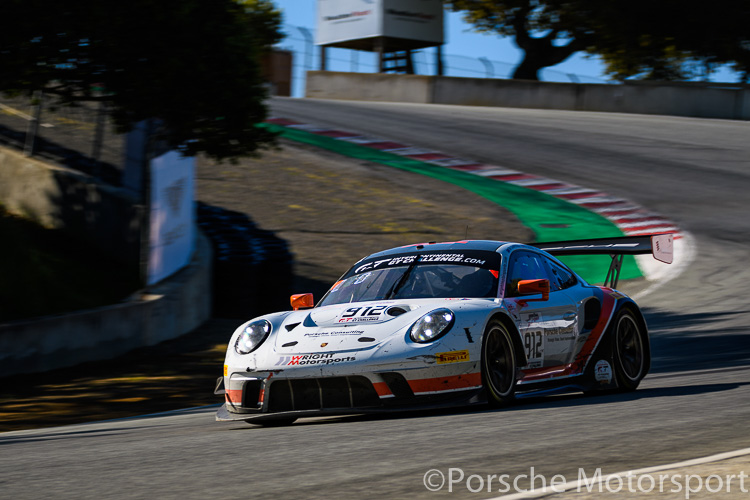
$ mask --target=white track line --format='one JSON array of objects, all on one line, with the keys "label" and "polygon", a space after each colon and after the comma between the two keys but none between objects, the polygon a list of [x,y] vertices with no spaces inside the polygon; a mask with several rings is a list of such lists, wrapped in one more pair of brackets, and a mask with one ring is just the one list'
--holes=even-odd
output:
[{"label": "white track line", "polygon": [[608,479],[613,478],[649,474],[663,471],[689,467],[726,460],[743,456],[750,455],[750,448],[747,448],[738,450],[685,461],[610,474],[603,476],[595,482],[580,480],[568,482],[562,485],[556,485],[554,489],[550,487],[519,493],[494,497],[487,500],[508,500],[538,498],[549,495],[561,493],[572,490],[580,491],[584,487],[590,487],[590,485],[598,485],[606,483]]}]

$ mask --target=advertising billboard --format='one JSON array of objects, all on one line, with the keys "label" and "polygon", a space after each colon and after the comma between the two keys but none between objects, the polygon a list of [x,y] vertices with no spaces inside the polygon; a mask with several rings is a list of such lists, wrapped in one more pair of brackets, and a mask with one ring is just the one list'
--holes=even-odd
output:
[{"label": "advertising billboard", "polygon": [[150,161],[150,190],[151,194],[148,274],[147,281],[148,285],[156,283],[178,271],[190,263],[195,245],[194,175],[194,158],[184,158],[175,151],[170,151]]},{"label": "advertising billboard", "polygon": [[350,41],[381,37],[417,41],[416,46],[433,46],[442,44],[444,40],[443,31],[443,4],[441,0],[318,0],[317,45],[346,46]]},{"label": "advertising billboard", "polygon": [[351,40],[381,36],[382,0],[318,0],[318,15],[316,35],[316,45],[328,45]]},{"label": "advertising billboard", "polygon": [[384,9],[383,24],[383,35],[387,37],[426,41],[434,45],[443,44],[443,4],[441,0],[383,0]]}]

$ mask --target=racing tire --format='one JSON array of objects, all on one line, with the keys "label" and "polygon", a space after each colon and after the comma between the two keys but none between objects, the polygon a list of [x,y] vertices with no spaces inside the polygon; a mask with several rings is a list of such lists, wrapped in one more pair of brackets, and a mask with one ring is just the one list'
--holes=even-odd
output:
[{"label": "racing tire", "polygon": [[482,382],[489,404],[494,407],[505,405],[513,401],[515,396],[517,363],[516,355],[511,335],[508,329],[501,321],[492,320],[488,325],[483,338],[481,362],[481,370]]},{"label": "racing tire", "polygon": [[614,370],[614,375],[619,391],[634,391],[646,374],[650,365],[650,355],[648,347],[648,340],[644,331],[634,314],[629,309],[625,309],[616,316],[612,334]]},{"label": "racing tire", "polygon": [[256,425],[264,427],[281,427],[290,425],[294,423],[298,418],[280,418],[278,419],[265,420],[251,421],[246,422],[252,425]]}]

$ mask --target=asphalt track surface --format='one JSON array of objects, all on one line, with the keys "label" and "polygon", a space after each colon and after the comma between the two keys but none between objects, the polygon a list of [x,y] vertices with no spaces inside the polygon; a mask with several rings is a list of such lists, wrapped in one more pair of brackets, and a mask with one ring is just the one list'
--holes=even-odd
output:
[{"label": "asphalt track surface", "polygon": [[[654,355],[652,372],[634,394],[587,397],[577,395],[530,400],[503,410],[468,409],[373,418],[310,419],[286,428],[265,428],[213,421],[213,407],[149,417],[2,434],[0,438],[0,492],[4,498],[268,498],[487,498],[499,495],[497,482],[474,494],[460,480],[448,492],[450,475],[502,475],[520,479],[518,487],[528,486],[523,474],[561,475],[575,481],[582,469],[589,477],[599,467],[603,473],[635,469],[750,447],[750,313],[750,200],[750,123],[649,116],[396,104],[273,99],[271,106],[276,116],[373,135],[566,181],[627,198],[671,218],[692,235],[697,257],[687,270],[640,300],[650,325]],[[439,492],[429,492],[422,481],[429,470],[438,470],[448,479]],[[432,472],[431,484],[439,485],[439,476]]]}]

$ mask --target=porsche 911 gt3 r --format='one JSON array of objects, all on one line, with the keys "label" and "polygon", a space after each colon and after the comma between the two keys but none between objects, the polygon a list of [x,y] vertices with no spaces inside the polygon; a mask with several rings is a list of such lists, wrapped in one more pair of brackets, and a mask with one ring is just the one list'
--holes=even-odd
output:
[{"label": "porsche 911 gt3 r", "polygon": [[[228,346],[223,375],[218,381],[216,393],[225,395],[225,403],[217,413],[217,420],[239,420],[270,425],[289,423],[302,416],[359,413],[477,403],[503,404],[518,396],[554,391],[634,390],[650,368],[650,349],[646,323],[635,301],[615,289],[623,255],[649,253],[668,264],[672,259],[672,237],[659,235],[529,245],[495,241],[467,241],[418,244],[382,251],[360,260],[339,279],[315,306],[311,294],[292,295],[292,310],[270,314],[247,321],[234,331]],[[591,286],[554,256],[568,254],[609,254],[613,260],[604,286]]]}]

